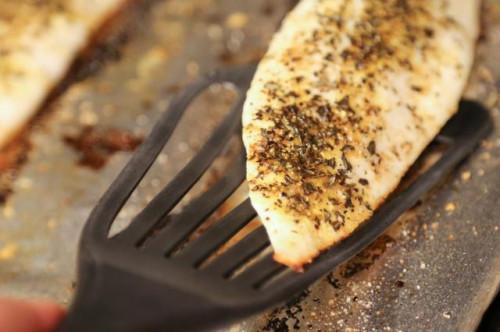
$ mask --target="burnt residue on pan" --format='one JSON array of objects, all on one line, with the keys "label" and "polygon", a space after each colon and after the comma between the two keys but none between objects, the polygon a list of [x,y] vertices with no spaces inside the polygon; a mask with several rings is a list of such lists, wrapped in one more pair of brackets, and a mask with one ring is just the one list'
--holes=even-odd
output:
[{"label": "burnt residue on pan", "polygon": [[280,332],[286,332],[290,331],[290,327],[294,330],[310,329],[311,327],[304,318],[302,303],[307,299],[310,294],[310,290],[307,289],[303,291],[291,301],[287,302],[284,308],[276,308],[269,314],[269,318],[266,324],[263,328],[263,331]]},{"label": "burnt residue on pan", "polygon": [[[334,290],[340,290],[348,280],[361,272],[367,270],[380,258],[383,253],[395,243],[395,239],[388,234],[383,235],[372,244],[352,259],[340,266],[338,270],[329,274],[326,279]],[[289,302],[281,308],[275,309],[269,313],[267,320],[263,328],[264,331],[283,332],[293,330],[311,330],[313,326],[303,310],[303,302],[306,300],[311,301],[319,306],[322,299],[309,297],[310,291],[307,290],[302,293],[294,300]],[[398,280],[397,287],[403,287],[404,283]],[[355,297],[352,301],[356,301]]]},{"label": "burnt residue on pan", "polygon": [[395,243],[395,239],[388,234],[384,234],[368,247],[356,256],[350,260],[341,267],[339,272],[342,277],[347,279],[352,277],[360,272],[368,269],[383,255],[385,251],[389,248]]},{"label": "burnt residue on pan", "polygon": [[128,131],[114,128],[106,129],[101,129],[91,126],[87,126],[82,128],[80,132],[76,135],[67,135],[63,138],[65,143],[81,154],[77,164],[94,170],[98,170],[105,166],[110,157],[117,152],[124,151],[134,151],[142,142],[144,137],[135,135]]},{"label": "burnt residue on pan", "polygon": [[118,61],[122,58],[122,52],[128,43],[134,31],[137,30],[142,18],[149,8],[150,3],[143,1],[131,1],[129,0],[127,4],[114,14],[92,37],[85,49],[81,51],[79,55],[73,63],[64,83],[61,86],[62,92],[72,83],[83,80],[91,76],[96,74],[103,68],[110,63]]},{"label": "burnt residue on pan", "polygon": [[20,135],[0,151],[0,205],[5,203],[12,192],[12,183],[23,164],[28,160],[28,154],[31,147],[31,143],[26,135]]},{"label": "burnt residue on pan", "polygon": [[85,79],[96,74],[103,68],[110,63],[121,60],[123,50],[131,39],[131,35],[139,28],[143,17],[151,5],[149,1],[140,0],[135,2],[130,0],[111,16],[90,38],[87,45],[78,55],[73,62],[64,80],[55,88],[47,99],[46,105],[66,91],[69,86],[74,83]]}]

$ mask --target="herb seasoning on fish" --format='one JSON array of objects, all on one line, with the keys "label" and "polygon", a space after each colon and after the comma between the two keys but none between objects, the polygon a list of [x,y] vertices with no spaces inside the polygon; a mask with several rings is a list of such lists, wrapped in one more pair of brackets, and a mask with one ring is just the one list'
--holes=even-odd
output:
[{"label": "herb seasoning on fish", "polygon": [[[247,175],[252,203],[261,217],[270,217],[264,222],[279,261],[298,268],[335,242],[349,235],[361,222],[365,221],[396,186],[407,169],[454,111],[471,64],[473,42],[460,25],[462,17],[449,18],[458,13],[448,8],[453,1],[445,0],[380,0],[352,1],[302,0],[285,22],[259,67],[248,95],[243,116],[245,146],[248,152]],[[450,89],[448,97],[433,92],[441,91],[445,85]],[[424,105],[450,105],[430,110]],[[478,8],[468,5],[472,11]]]}]

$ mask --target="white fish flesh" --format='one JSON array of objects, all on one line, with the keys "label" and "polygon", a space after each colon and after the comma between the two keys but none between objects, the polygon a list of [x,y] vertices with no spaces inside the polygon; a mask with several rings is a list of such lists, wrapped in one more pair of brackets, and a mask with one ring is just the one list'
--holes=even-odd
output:
[{"label": "white fish flesh", "polygon": [[245,103],[243,115],[243,138],[247,152],[247,176],[250,198],[269,235],[277,261],[299,270],[324,250],[346,237],[373,214],[375,210],[397,186],[405,173],[456,110],[473,62],[475,45],[478,35],[480,0],[302,0],[288,16],[274,38],[266,55],[259,65]]}]

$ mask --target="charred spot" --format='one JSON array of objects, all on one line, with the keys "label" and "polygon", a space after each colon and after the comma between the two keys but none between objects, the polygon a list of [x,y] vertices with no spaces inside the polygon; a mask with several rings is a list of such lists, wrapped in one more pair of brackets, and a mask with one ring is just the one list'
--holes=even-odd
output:
[{"label": "charred spot", "polygon": [[341,285],[340,280],[335,277],[333,273],[329,273],[331,274],[328,274],[327,279],[328,282],[332,287],[336,289],[340,289],[341,287]]},{"label": "charred spot", "polygon": [[399,280],[398,279],[395,283],[395,286],[399,288],[400,288],[404,287],[405,283],[403,281]]}]

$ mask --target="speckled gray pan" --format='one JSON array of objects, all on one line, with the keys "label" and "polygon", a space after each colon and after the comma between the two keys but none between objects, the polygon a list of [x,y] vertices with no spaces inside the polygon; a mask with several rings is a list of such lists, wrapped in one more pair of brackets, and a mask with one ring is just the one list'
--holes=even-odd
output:
[{"label": "speckled gray pan", "polygon": [[[127,11],[110,38],[112,46],[104,47],[79,73],[80,80],[72,83],[44,111],[27,135],[31,146],[26,162],[16,171],[0,175],[0,183],[10,185],[13,191],[0,206],[0,294],[23,297],[48,297],[68,305],[72,294],[77,243],[80,231],[91,208],[129,157],[129,152],[112,153],[104,147],[102,167],[89,167],[82,154],[68,138],[78,136],[84,128],[93,128],[98,136],[113,130],[139,136],[146,134],[176,91],[202,73],[214,68],[259,59],[281,18],[293,1],[275,0],[234,1],[230,0],[159,0],[141,2]],[[230,331],[473,331],[498,288],[500,278],[500,128],[439,188],[405,216],[371,247],[317,283],[294,302],[233,327]],[[224,111],[232,93],[227,87],[217,86],[200,98],[180,128],[174,143],[164,151],[159,161],[120,216],[121,224],[142,207],[193,153]],[[498,94],[500,86],[500,0],[489,0],[484,3],[484,35],[479,45],[476,65],[466,95],[481,101],[490,108],[498,129],[500,125]]]}]

